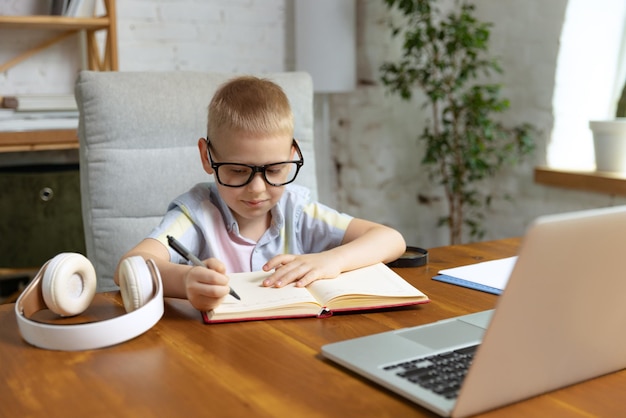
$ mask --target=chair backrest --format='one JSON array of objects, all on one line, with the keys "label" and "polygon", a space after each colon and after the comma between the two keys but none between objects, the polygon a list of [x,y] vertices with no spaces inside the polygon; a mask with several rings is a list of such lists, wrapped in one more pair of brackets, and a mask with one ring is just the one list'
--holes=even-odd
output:
[{"label": "chair backrest", "polygon": [[[197,139],[206,135],[207,113],[208,105],[216,89],[235,74],[184,72],[98,72],[84,71],[79,74],[75,87],[75,93],[80,115],[79,123],[81,199],[87,255],[94,265],[98,278],[98,292],[117,288],[112,279],[115,268],[121,256],[144,238],[163,216],[170,201],[197,183],[212,180],[202,169],[197,149]],[[313,197],[317,199],[317,190],[313,144],[313,94],[312,81],[308,73],[296,72],[258,75],[272,80],[282,87],[289,98],[295,117],[295,136],[302,148],[305,164],[296,182],[311,189]]]}]

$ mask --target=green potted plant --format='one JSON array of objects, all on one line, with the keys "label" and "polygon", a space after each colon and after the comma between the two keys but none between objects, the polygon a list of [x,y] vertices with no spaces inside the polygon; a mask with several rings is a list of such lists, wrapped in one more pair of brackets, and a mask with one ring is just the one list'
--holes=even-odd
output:
[{"label": "green potted plant", "polygon": [[424,106],[430,110],[428,123],[419,137],[425,144],[425,152],[421,161],[432,180],[438,182],[444,189],[449,212],[440,218],[439,225],[449,227],[451,244],[461,243],[468,236],[473,240],[482,238],[486,232],[483,223],[486,208],[490,205],[494,196],[485,190],[484,181],[495,176],[502,169],[518,162],[534,149],[535,128],[527,123],[512,127],[505,126],[495,117],[509,108],[509,102],[500,96],[501,85],[487,81],[493,73],[501,73],[498,61],[488,56],[488,46],[491,24],[478,21],[474,14],[474,5],[468,1],[457,0],[446,14],[438,8],[437,0],[384,0],[391,13],[390,25],[393,37],[402,36],[402,55],[397,61],[384,63],[381,67],[381,80],[390,92],[399,94],[402,99],[411,100],[416,89],[421,90],[425,96]]}]

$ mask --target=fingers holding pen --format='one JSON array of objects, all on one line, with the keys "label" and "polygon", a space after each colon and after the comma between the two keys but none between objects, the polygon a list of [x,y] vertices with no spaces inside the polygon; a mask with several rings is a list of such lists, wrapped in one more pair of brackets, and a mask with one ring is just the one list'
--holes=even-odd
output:
[{"label": "fingers holding pen", "polygon": [[[213,271],[219,274],[225,273],[225,265],[215,258],[211,258],[203,262],[186,248],[186,247],[172,236],[167,235],[168,245],[184,258],[189,261],[195,266],[202,267],[207,267],[209,271]],[[239,296],[231,287],[228,292],[238,300],[241,300]],[[187,299],[191,299],[189,295]]]},{"label": "fingers holding pen", "polygon": [[220,304],[225,296],[229,294],[230,288],[228,285],[229,279],[221,271],[197,266],[194,266],[189,269],[184,278],[187,296],[192,306],[199,310],[211,310]]},{"label": "fingers holding pen", "polygon": [[219,260],[220,259],[214,258],[210,258],[208,259],[203,261],[204,264],[207,268],[215,271],[222,274],[222,275],[226,273],[226,269],[224,263]]}]

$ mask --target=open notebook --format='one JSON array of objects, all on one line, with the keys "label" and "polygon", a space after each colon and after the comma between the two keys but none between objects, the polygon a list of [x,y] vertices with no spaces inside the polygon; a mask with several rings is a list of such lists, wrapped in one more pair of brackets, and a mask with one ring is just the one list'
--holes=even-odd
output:
[{"label": "open notebook", "polygon": [[[528,228],[507,284],[494,310],[449,319],[430,324],[387,332],[329,344],[321,347],[324,356],[443,416],[468,416],[489,410],[585,380],[626,368],[626,303],[626,259],[624,255],[624,232],[626,228],[626,206],[540,217]],[[468,365],[468,374],[458,373],[456,387],[428,376],[438,363],[450,363],[452,358]]]},{"label": "open notebook", "polygon": [[264,287],[261,282],[272,273],[260,271],[245,273],[229,274],[230,283],[240,296],[240,301],[229,295],[220,306],[211,311],[202,313],[205,323],[244,321],[264,319],[330,316],[334,312],[344,312],[371,309],[380,309],[420,304],[429,302],[428,297],[410,284],[382,262],[343,273],[334,279],[318,280],[305,287],[296,287],[294,283],[281,288]]}]

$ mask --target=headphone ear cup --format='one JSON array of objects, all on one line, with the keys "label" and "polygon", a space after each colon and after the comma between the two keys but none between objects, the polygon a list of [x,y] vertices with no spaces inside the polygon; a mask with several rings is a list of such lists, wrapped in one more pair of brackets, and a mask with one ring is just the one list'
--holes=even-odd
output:
[{"label": "headphone ear cup", "polygon": [[127,257],[121,262],[119,270],[119,281],[120,289],[125,308],[127,312],[131,312],[143,306],[153,297],[154,291],[154,286],[149,269],[144,259],[140,256]]},{"label": "headphone ear cup", "polygon": [[49,261],[42,280],[42,295],[48,309],[62,316],[72,316],[80,314],[89,306],[95,295],[97,283],[95,269],[89,260],[81,254],[75,253],[61,253]]}]

